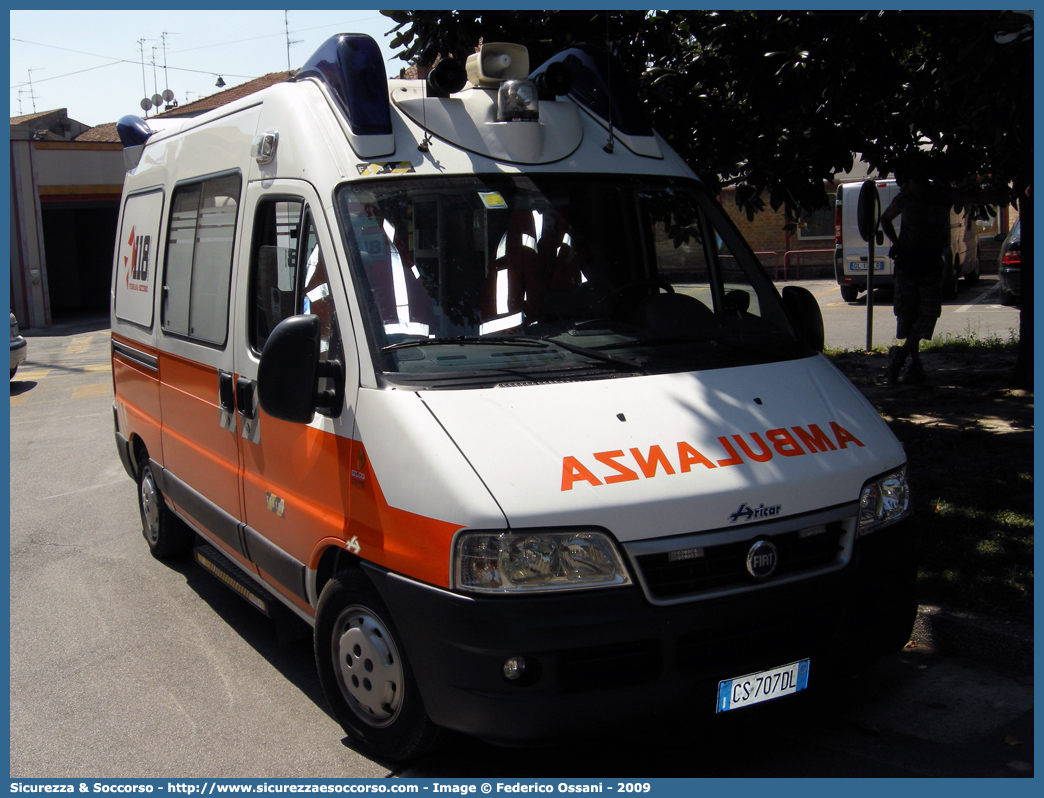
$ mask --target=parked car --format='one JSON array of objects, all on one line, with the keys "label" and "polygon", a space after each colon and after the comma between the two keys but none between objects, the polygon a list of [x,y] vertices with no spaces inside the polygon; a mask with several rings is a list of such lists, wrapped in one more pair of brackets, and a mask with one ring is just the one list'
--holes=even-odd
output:
[{"label": "parked car", "polygon": [[27,343],[24,337],[20,335],[17,319],[12,311],[10,314],[10,375],[12,379],[15,376],[18,366],[25,361],[27,353]]},{"label": "parked car", "polygon": [[[1021,297],[1021,244],[1020,225],[1021,219],[1018,219],[1003,241],[998,259],[998,280],[1000,296],[1001,305],[1014,305],[1019,304]],[[996,237],[1001,239],[1001,234]]]}]

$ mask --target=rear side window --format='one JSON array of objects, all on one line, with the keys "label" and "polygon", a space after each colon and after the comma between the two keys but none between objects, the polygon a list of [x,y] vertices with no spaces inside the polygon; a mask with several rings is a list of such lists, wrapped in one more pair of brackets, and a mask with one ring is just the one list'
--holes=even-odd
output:
[{"label": "rear side window", "polygon": [[125,204],[117,248],[114,284],[115,296],[115,312],[117,318],[150,329],[153,321],[155,274],[159,241],[159,227],[163,209],[164,192],[157,190],[128,197]]},{"label": "rear side window", "polygon": [[165,332],[212,344],[223,345],[227,336],[232,258],[242,178],[236,174],[221,176],[177,187],[174,191],[166,249],[162,327]]}]

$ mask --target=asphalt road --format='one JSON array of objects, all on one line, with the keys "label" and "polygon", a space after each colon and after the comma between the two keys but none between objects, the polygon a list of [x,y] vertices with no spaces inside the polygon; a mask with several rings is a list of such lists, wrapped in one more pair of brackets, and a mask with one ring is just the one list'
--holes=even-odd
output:
[{"label": "asphalt road", "polygon": [[[141,536],[134,486],[119,462],[113,442],[108,332],[100,325],[29,337],[28,360],[11,384],[10,417],[10,772],[12,777],[230,778],[279,777],[503,777],[1032,776],[1033,690],[1029,674],[920,647],[891,657],[831,692],[738,712],[715,723],[711,713],[676,717],[652,728],[611,728],[571,746],[519,751],[456,736],[420,762],[397,772],[348,748],[321,695],[308,638],[278,635],[274,625],[189,561],[172,567],[152,559]],[[857,315],[861,308],[846,305],[835,312]]]},{"label": "asphalt road", "polygon": [[[1019,307],[1000,306],[996,275],[983,275],[977,284],[971,285],[962,280],[956,299],[943,301],[942,315],[936,326],[935,339],[951,336],[985,339],[995,336],[1007,341],[1013,329],[1017,334],[1019,323]],[[832,280],[791,280],[776,284],[781,288],[787,285],[798,285],[808,288],[817,299],[823,314],[827,348],[864,349],[867,342],[867,293],[862,293],[856,302],[848,303],[842,299],[836,282]],[[874,291],[874,306],[872,310],[871,344],[875,346],[887,346],[895,342],[895,321],[890,290],[879,289]]]}]

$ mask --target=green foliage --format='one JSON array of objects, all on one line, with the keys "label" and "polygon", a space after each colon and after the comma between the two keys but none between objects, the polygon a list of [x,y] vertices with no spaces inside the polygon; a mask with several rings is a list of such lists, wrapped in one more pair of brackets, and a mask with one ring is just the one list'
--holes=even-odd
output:
[{"label": "green foliage", "polygon": [[785,210],[790,222],[827,204],[824,181],[852,166],[854,152],[885,173],[909,157],[927,160],[934,175],[949,182],[1026,187],[1032,171],[1032,20],[1023,14],[995,11],[683,11],[587,10],[533,11],[382,11],[395,23],[393,43],[403,60],[428,65],[439,55],[464,59],[480,41],[517,41],[528,45],[534,66],[560,50],[579,42],[609,46],[629,74],[640,76],[641,99],[653,125],[711,187],[735,186],[737,201],[750,216],[766,207]]}]

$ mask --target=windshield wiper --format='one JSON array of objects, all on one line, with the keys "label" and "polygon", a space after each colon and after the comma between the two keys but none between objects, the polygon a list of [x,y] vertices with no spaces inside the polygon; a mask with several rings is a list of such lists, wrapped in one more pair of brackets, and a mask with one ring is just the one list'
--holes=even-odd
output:
[{"label": "windshield wiper", "polygon": [[552,347],[547,343],[538,339],[518,337],[474,336],[460,336],[452,338],[431,338],[401,342],[384,346],[381,351],[386,352],[403,349],[437,345],[449,346],[456,345],[483,345],[522,346],[532,348],[548,349]]},{"label": "windshield wiper", "polygon": [[592,358],[601,362],[609,363],[616,367],[643,374],[648,373],[644,366],[637,362],[627,359],[616,357],[596,349],[584,347],[558,340],[547,338],[542,340],[573,353]]},{"label": "windshield wiper", "polygon": [[619,369],[646,374],[646,370],[640,363],[620,358],[592,349],[548,338],[538,338],[514,336],[509,337],[483,336],[461,336],[453,338],[433,338],[402,342],[388,345],[382,348],[382,352],[437,345],[449,346],[458,345],[492,345],[537,348],[546,350],[557,348],[602,362],[610,364]]}]

